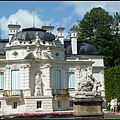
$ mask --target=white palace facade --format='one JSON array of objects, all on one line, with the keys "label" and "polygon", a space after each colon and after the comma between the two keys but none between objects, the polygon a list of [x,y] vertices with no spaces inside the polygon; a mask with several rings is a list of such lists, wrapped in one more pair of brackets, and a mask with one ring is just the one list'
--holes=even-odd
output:
[{"label": "white palace facade", "polygon": [[96,48],[92,44],[86,43],[82,43],[77,41],[77,31],[75,27],[70,29],[70,35],[71,40],[65,41],[64,36],[64,28],[60,26],[57,30],[59,35],[54,35],[53,32],[54,26],[43,26],[40,28],[36,28],[34,27],[22,29],[22,31],[19,31],[20,25],[16,24],[9,24],[8,27],[9,31],[8,35],[9,39],[1,39],[0,42],[0,114],[21,113],[49,112],[63,110],[68,110],[73,109],[73,102],[78,85],[78,82],[81,76],[84,69],[87,69],[101,84],[100,88],[102,97],[105,98],[104,79],[104,63],[103,56],[98,55]]}]

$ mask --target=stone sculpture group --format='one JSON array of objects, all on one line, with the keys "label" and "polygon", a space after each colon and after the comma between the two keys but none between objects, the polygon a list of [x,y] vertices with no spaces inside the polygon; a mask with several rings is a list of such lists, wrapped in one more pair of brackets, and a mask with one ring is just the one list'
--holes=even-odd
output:
[{"label": "stone sculpture group", "polygon": [[76,93],[76,96],[83,97],[91,97],[94,96],[92,97],[99,96],[101,95],[100,86],[101,88],[101,83],[93,77],[92,73],[91,73],[86,69],[88,68],[85,68],[81,70],[81,74],[83,75],[81,75],[79,80],[78,81],[78,85]]}]

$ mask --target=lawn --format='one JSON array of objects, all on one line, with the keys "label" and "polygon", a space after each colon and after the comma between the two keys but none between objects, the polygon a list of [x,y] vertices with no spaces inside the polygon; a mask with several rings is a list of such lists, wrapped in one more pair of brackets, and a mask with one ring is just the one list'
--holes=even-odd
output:
[{"label": "lawn", "polygon": [[107,119],[120,119],[120,116],[112,115],[104,115],[104,118]]}]

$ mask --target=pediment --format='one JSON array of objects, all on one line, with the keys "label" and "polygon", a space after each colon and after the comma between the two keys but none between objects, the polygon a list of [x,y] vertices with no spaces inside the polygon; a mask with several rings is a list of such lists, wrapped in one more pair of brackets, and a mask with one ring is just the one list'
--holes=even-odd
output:
[{"label": "pediment", "polygon": [[35,59],[35,58],[32,52],[31,52],[27,54],[24,59]]}]

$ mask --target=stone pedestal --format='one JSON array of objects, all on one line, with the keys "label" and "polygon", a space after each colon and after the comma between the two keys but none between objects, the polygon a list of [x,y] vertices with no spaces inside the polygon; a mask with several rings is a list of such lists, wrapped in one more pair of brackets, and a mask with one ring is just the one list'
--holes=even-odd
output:
[{"label": "stone pedestal", "polygon": [[102,102],[103,102],[102,98],[96,98],[92,97],[94,98],[75,98],[74,103],[74,113],[75,119],[84,118],[102,118],[100,119],[104,118],[103,114],[104,116],[102,109]]}]

